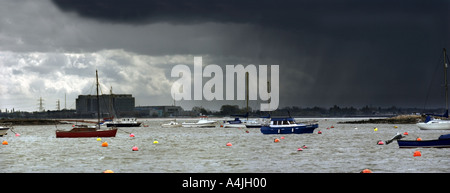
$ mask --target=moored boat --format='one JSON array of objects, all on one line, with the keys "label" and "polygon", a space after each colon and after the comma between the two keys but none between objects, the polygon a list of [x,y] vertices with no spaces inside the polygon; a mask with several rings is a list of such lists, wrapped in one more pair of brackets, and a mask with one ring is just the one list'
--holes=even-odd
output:
[{"label": "moored boat", "polygon": [[182,125],[175,121],[171,121],[171,122],[163,124],[161,124],[161,127],[168,128],[181,127]]},{"label": "moored boat", "polygon": [[[78,125],[74,126],[71,130],[68,131],[58,130],[55,131],[56,135],[56,138],[74,138],[95,137],[115,137],[115,136],[117,132],[117,128],[116,127],[112,127],[105,130],[106,129],[100,129],[100,113],[97,113],[98,116],[97,125],[92,126],[82,125]],[[96,69],[96,83],[97,101],[99,101],[99,91],[98,73]],[[100,112],[100,106],[98,102],[97,103],[97,112]]]},{"label": "moored boat", "polygon": [[201,116],[199,120],[197,121],[199,122],[193,123],[189,123],[183,122],[182,125],[184,127],[215,127],[216,123],[216,121],[209,120],[208,121],[207,116]]},{"label": "moored boat", "polygon": [[94,137],[115,137],[115,136],[117,132],[117,128],[102,130],[98,129],[97,126],[96,126],[77,125],[69,131],[56,130],[56,138],[73,138]]},{"label": "moored boat", "polygon": [[417,123],[416,125],[422,130],[450,130],[450,120],[433,119],[426,122]]},{"label": "moored boat", "polygon": [[105,122],[106,126],[109,127],[137,127],[141,126],[141,122],[137,122],[137,119],[135,118],[123,118],[120,120],[108,122]]},{"label": "moored boat", "polygon": [[0,137],[7,134],[7,131],[11,128],[8,127],[0,126]]},{"label": "moored boat", "polygon": [[234,120],[226,121],[224,121],[223,127],[226,128],[246,128],[246,126],[237,116]]},{"label": "moored boat", "polygon": [[437,116],[447,118],[449,117],[448,111],[449,113],[448,93],[448,84],[447,75],[448,64],[447,62],[448,58],[445,47],[443,50],[444,77],[445,83],[444,81],[445,92],[446,112],[442,115],[437,115],[431,114],[433,115],[428,115],[425,121],[425,122],[415,124],[422,130],[450,130],[450,120],[447,120],[435,119],[430,116]]},{"label": "moored boat", "polygon": [[443,148],[450,148],[450,134],[445,134],[447,135],[441,135],[438,139],[432,140],[397,140],[397,142],[399,146],[399,148]]},{"label": "moored boat", "polygon": [[314,129],[318,128],[318,124],[317,123],[307,124],[296,123],[294,119],[294,118],[289,117],[287,118],[272,118],[269,125],[265,125],[261,127],[261,133],[266,134],[298,134],[309,133],[313,133]]}]

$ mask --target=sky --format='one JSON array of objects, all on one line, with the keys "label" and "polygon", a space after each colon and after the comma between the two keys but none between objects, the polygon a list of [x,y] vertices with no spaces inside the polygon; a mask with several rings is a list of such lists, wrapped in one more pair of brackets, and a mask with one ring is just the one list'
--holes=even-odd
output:
[{"label": "sky", "polygon": [[[186,1],[164,0],[19,0],[15,1],[0,1],[0,110],[11,109],[26,111],[38,111],[38,98],[43,97],[45,110],[56,110],[56,101],[60,100],[61,106],[74,109],[77,96],[83,94],[95,94],[95,70],[98,69],[102,93],[109,93],[111,86],[114,94],[132,94],[136,100],[136,105],[173,105],[170,88],[178,78],[171,77],[171,70],[175,65],[182,64],[193,67],[195,56],[203,57],[203,65],[216,64],[225,69],[225,65],[279,65],[279,108],[287,106],[310,107],[318,106],[327,108],[336,105],[343,107],[382,106],[432,108],[445,106],[442,49],[450,47],[450,1],[438,0],[365,0],[289,0],[283,1],[259,0],[202,0]],[[175,102],[188,110],[197,105],[217,111],[224,104],[246,105],[242,100],[227,101],[182,101]],[[250,101],[250,107],[258,110],[260,101]],[[203,82],[210,80],[205,76]]]}]

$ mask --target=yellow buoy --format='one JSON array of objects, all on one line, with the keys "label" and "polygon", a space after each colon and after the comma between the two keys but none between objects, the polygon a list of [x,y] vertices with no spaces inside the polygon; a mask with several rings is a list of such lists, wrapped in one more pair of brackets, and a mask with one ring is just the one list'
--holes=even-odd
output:
[{"label": "yellow buoy", "polygon": [[398,128],[398,126],[394,126],[394,128]]},{"label": "yellow buoy", "polygon": [[374,131],[378,131],[378,128],[375,128]]},{"label": "yellow buoy", "polygon": [[95,140],[100,141],[101,141],[101,138],[98,138]]},{"label": "yellow buoy", "polygon": [[115,173],[111,170],[106,170],[104,171],[102,172],[104,173]]},{"label": "yellow buoy", "polygon": [[153,143],[154,144],[158,144],[159,143],[156,139]]}]

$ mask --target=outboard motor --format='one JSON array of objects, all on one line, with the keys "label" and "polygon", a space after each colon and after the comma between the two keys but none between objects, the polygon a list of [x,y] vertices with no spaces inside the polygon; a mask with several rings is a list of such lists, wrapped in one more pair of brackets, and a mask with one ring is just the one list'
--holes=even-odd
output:
[{"label": "outboard motor", "polygon": [[402,134],[398,133],[391,139],[386,141],[386,144],[390,144],[392,141],[397,140],[403,138]]}]

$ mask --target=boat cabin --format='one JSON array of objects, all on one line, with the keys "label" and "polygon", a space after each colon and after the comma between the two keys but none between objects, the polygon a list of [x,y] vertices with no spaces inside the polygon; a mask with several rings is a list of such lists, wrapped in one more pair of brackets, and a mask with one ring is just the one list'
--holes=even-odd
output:
[{"label": "boat cabin", "polygon": [[297,123],[295,121],[294,118],[272,118],[270,124],[271,125],[293,125]]}]

